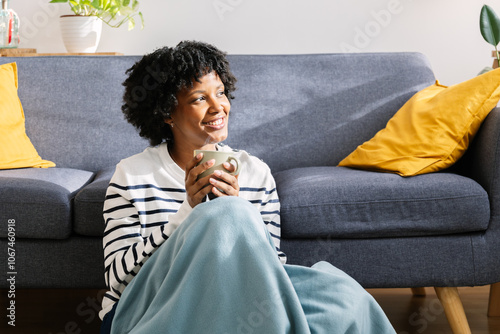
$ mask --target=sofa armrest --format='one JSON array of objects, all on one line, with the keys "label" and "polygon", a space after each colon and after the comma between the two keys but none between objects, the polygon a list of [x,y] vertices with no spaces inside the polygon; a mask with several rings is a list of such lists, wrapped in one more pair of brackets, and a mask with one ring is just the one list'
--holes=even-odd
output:
[{"label": "sofa armrest", "polygon": [[485,120],[475,138],[472,149],[472,162],[471,177],[479,183],[488,193],[490,199],[491,215],[492,217],[500,215],[500,108],[494,108]]}]

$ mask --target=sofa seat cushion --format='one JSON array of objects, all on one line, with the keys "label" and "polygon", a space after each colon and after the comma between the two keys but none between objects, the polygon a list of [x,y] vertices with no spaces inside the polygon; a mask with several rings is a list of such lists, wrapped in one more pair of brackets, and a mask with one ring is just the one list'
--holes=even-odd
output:
[{"label": "sofa seat cushion", "polygon": [[[0,170],[0,221],[5,222],[10,219],[15,219],[16,238],[61,239],[69,237],[72,231],[72,201],[78,191],[93,179],[94,173],[86,171],[66,168],[52,168],[46,169],[29,168],[25,169]],[[0,237],[7,237],[7,224],[0,224]]]},{"label": "sofa seat cushion", "polygon": [[111,167],[102,171],[98,172],[93,182],[84,187],[76,196],[74,205],[75,211],[74,231],[81,235],[102,237],[104,230],[103,207],[105,196],[109,182],[115,170],[115,167]]},{"label": "sofa seat cushion", "polygon": [[433,173],[406,178],[393,174],[357,170],[344,167],[311,167],[298,168],[280,172],[275,175],[281,206],[282,234],[283,238],[313,238],[317,237],[350,238],[398,237],[449,234],[486,230],[489,222],[489,202],[487,193],[480,185],[471,179],[453,173]]}]

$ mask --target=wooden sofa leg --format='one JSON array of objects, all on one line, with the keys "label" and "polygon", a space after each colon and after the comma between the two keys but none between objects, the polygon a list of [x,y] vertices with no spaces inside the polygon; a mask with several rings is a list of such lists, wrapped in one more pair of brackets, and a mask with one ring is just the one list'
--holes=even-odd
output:
[{"label": "wooden sofa leg", "polygon": [[488,308],[488,316],[491,317],[500,317],[500,282],[493,284],[490,287],[489,303]]},{"label": "wooden sofa leg", "polygon": [[415,288],[411,288],[411,289],[413,296],[426,296],[426,291],[425,287],[417,287]]},{"label": "wooden sofa leg", "polygon": [[440,300],[453,333],[456,334],[466,334],[471,333],[461,300],[458,291],[457,287],[434,287],[438,298]]}]

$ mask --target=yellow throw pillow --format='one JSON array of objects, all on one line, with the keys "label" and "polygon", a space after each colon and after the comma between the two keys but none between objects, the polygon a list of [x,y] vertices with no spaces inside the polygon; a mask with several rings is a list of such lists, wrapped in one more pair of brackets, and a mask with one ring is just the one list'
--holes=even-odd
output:
[{"label": "yellow throw pillow", "polygon": [[17,69],[16,63],[9,63],[0,66],[0,164],[0,169],[7,169],[31,167],[41,167],[43,168],[56,166],[53,162],[48,161],[41,159],[25,132],[25,118],[21,103],[17,93],[18,84]]},{"label": "yellow throw pillow", "polygon": [[396,173],[402,176],[410,176],[442,170],[454,164],[464,153],[483,121],[489,113],[497,104],[500,99],[500,68],[458,84],[449,87],[441,85],[439,81],[417,93],[390,119],[385,128],[381,130],[370,140],[362,144],[352,153],[339,163],[339,166]]}]

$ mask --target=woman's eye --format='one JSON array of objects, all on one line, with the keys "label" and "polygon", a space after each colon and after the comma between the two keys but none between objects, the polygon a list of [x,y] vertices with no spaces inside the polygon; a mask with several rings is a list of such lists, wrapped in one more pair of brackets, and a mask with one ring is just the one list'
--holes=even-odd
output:
[{"label": "woman's eye", "polygon": [[224,96],[225,94],[225,92],[223,91],[221,91],[216,94],[219,96]]},{"label": "woman's eye", "polygon": [[205,99],[202,95],[201,97],[199,97],[193,100],[193,102],[200,102],[204,100]]}]

